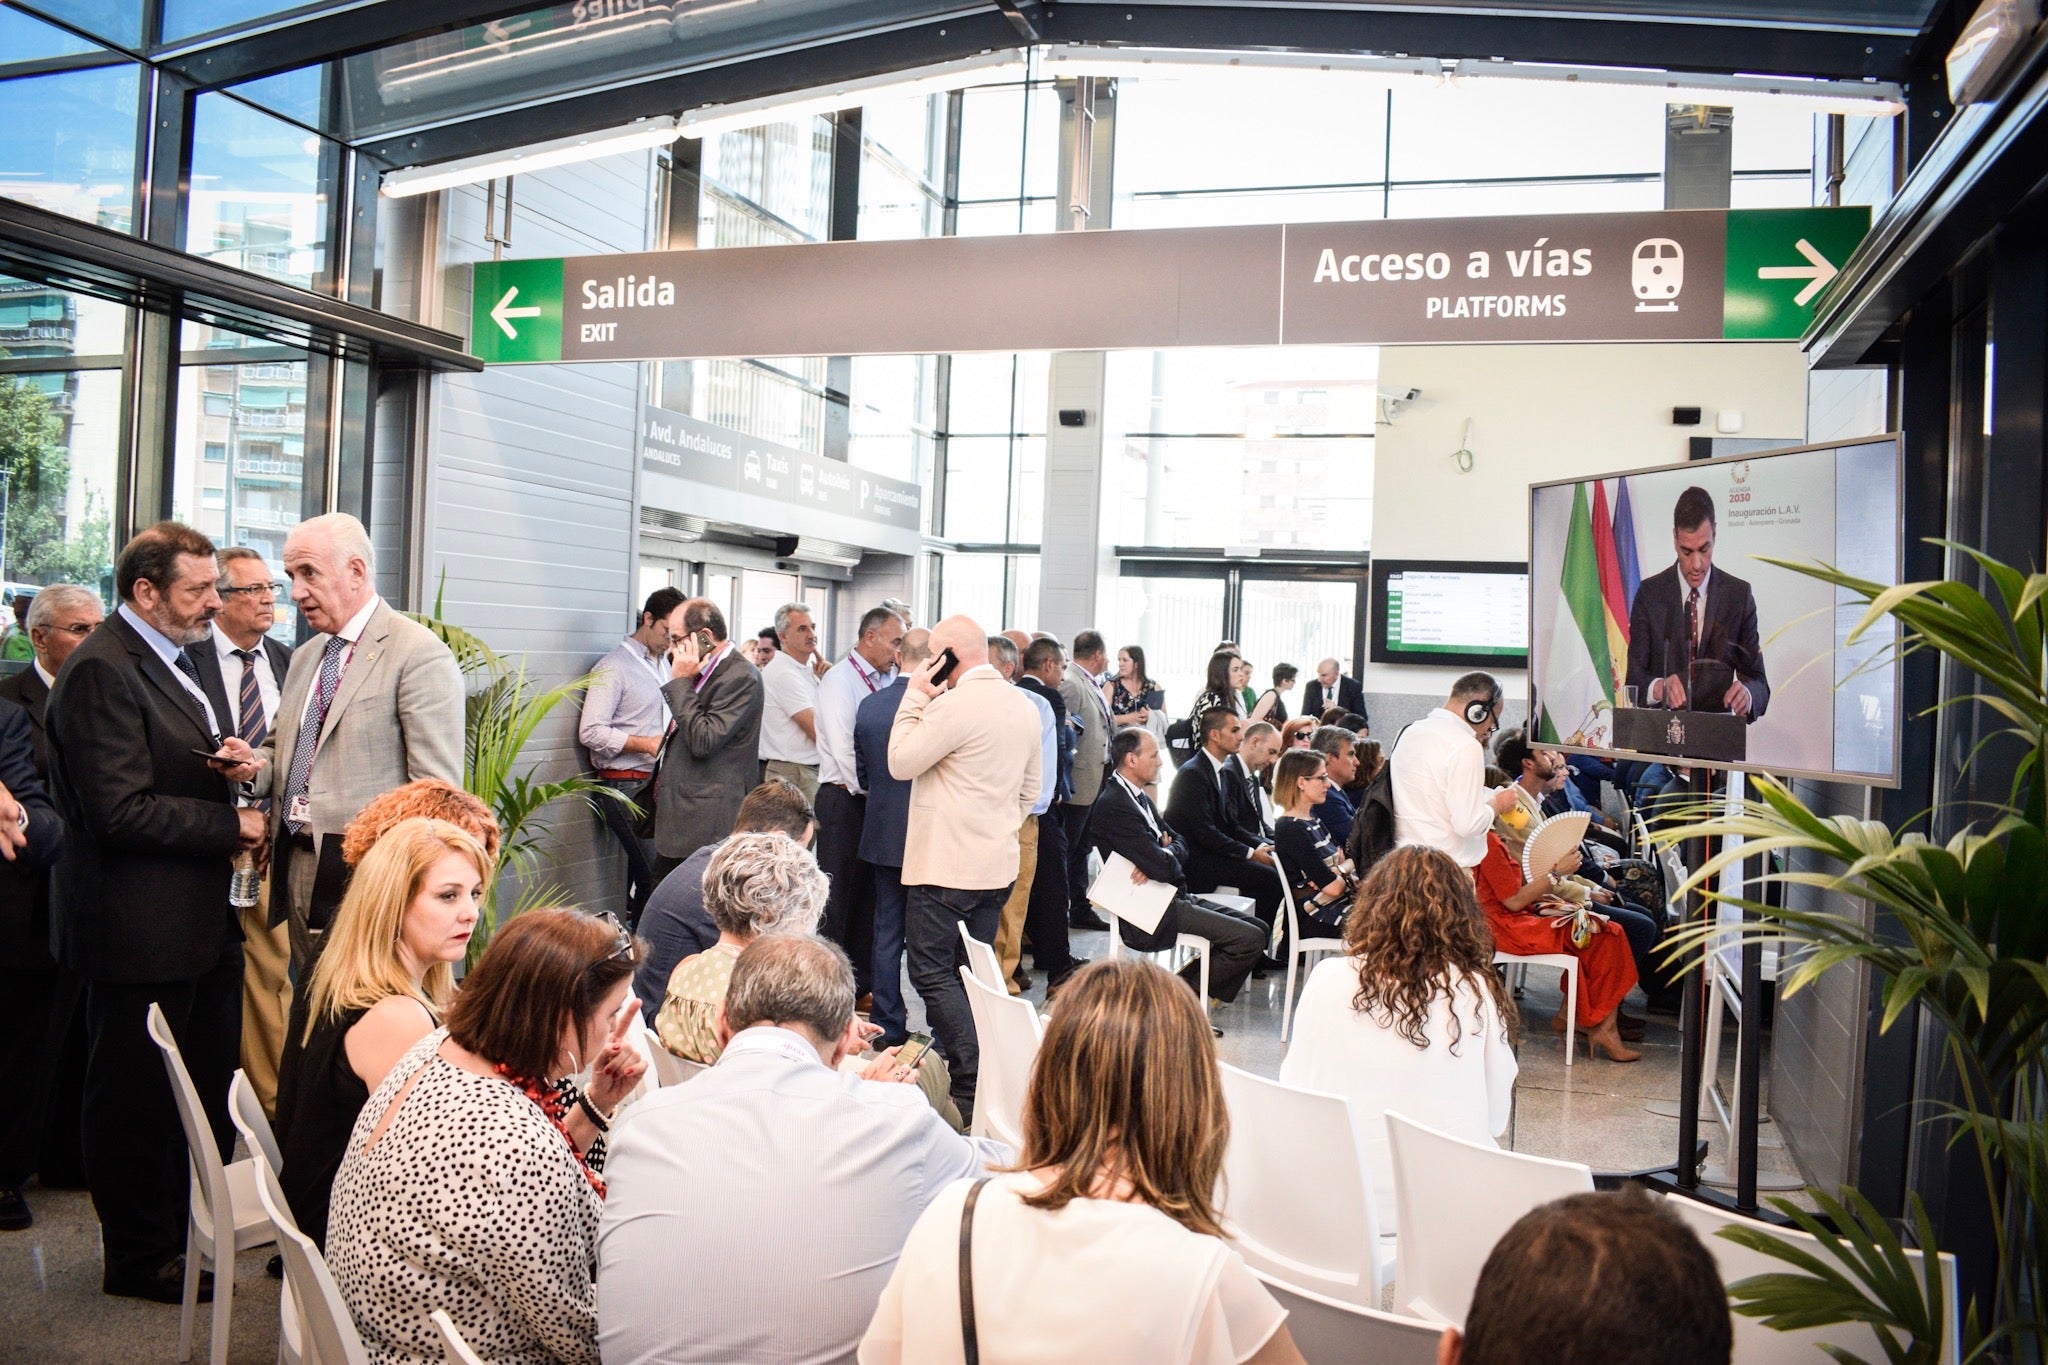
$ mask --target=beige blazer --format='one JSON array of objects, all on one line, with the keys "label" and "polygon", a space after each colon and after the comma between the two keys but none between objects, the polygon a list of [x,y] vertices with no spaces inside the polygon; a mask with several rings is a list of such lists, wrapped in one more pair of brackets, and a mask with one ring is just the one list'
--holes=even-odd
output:
[{"label": "beige blazer", "polygon": [[[368,620],[327,712],[309,781],[310,830],[316,841],[339,833],[370,800],[415,778],[434,777],[462,786],[465,727],[464,684],[453,654],[432,632],[380,601]],[[272,831],[282,828],[284,791],[294,754],[300,724],[329,636],[321,633],[296,649],[280,691],[279,714],[260,753],[257,794],[273,796]]]},{"label": "beige blazer", "polygon": [[891,775],[912,782],[901,880],[904,885],[932,885],[961,890],[991,890],[1006,887],[1016,879],[1020,860],[1019,829],[1041,793],[1041,728],[1037,709],[993,668],[983,664],[967,671],[951,689],[930,700],[915,687],[907,688],[891,729],[888,752]]}]

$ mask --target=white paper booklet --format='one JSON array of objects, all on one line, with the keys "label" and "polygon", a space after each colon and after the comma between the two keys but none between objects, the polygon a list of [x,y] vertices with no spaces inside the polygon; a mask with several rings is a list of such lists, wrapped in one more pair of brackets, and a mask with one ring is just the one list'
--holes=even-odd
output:
[{"label": "white paper booklet", "polygon": [[1141,884],[1131,881],[1135,866],[1121,854],[1111,853],[1105,862],[1102,871],[1088,892],[1090,901],[1148,934],[1155,932],[1175,894],[1175,887],[1167,881],[1149,880]]}]

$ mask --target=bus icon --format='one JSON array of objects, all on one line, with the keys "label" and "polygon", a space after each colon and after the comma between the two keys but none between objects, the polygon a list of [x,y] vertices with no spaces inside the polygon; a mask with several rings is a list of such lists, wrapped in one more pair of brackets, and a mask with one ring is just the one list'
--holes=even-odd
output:
[{"label": "bus icon", "polygon": [[1682,248],[1677,241],[1667,238],[1655,238],[1642,241],[1633,249],[1631,274],[1633,291],[1638,300],[1635,312],[1677,312],[1679,307],[1675,301],[1682,288],[1684,267]]}]

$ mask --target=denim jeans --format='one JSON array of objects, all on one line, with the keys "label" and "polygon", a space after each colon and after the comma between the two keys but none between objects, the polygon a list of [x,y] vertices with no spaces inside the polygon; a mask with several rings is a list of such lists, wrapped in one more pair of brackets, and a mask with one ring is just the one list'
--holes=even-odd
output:
[{"label": "denim jeans", "polygon": [[959,969],[967,965],[958,927],[964,922],[973,938],[993,944],[1008,886],[984,890],[965,890],[926,885],[906,887],[906,945],[910,980],[925,1006],[928,1024],[952,1071],[952,1095],[966,1117],[971,1113],[978,1074],[978,1041]]},{"label": "denim jeans", "polygon": [[907,1016],[902,984],[906,926],[906,892],[900,880],[901,867],[864,864],[873,881],[873,948],[871,962],[873,1001],[869,1020],[884,1029],[884,1036],[893,1042],[907,1034]]}]

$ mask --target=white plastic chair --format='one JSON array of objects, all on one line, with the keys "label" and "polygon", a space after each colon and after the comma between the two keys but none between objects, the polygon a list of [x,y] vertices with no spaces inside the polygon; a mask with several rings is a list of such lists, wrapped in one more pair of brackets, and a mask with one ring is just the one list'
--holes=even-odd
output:
[{"label": "white plastic chair", "polygon": [[1543,954],[1519,955],[1497,950],[1493,958],[1495,965],[1509,965],[1516,973],[1515,986],[1519,988],[1529,966],[1547,966],[1564,970],[1566,986],[1565,1014],[1568,1024],[1564,1037],[1566,1067],[1573,1065],[1577,1031],[1576,1010],[1579,982],[1578,958],[1569,954]]},{"label": "white plastic chair", "polygon": [[[260,1158],[272,1173],[281,1177],[281,1152],[272,1127],[244,1071],[238,1068],[232,1075],[229,1095],[231,1119],[252,1155]],[[301,1318],[288,1285],[281,1288],[280,1306],[279,1365],[302,1365],[303,1343]]]},{"label": "white plastic chair", "polygon": [[1283,1044],[1289,1040],[1291,1029],[1291,1017],[1296,998],[1297,973],[1302,959],[1329,953],[1343,954],[1347,947],[1343,937],[1304,937],[1301,932],[1300,921],[1290,883],[1290,878],[1283,873],[1280,877],[1284,910],[1287,918],[1289,940],[1281,1038]]},{"label": "white plastic chair", "polygon": [[200,1274],[207,1268],[215,1269],[215,1295],[211,1308],[211,1365],[226,1365],[236,1252],[276,1242],[278,1233],[256,1197],[255,1176],[261,1162],[249,1157],[224,1166],[198,1093],[159,1005],[152,1001],[147,1016],[148,1033],[161,1050],[188,1146],[191,1185],[178,1360],[190,1360]]},{"label": "white plastic chair", "polygon": [[460,1365],[486,1365],[485,1361],[463,1339],[457,1326],[444,1309],[436,1308],[431,1312],[430,1317],[438,1329],[449,1354],[449,1359]]},{"label": "white plastic chair", "polygon": [[242,1136],[252,1156],[261,1156],[274,1172],[281,1174],[282,1168],[281,1152],[271,1124],[243,1070],[238,1068],[232,1075],[229,1094],[230,1118]]},{"label": "white plastic chair", "polygon": [[[1301,1090],[1222,1064],[1222,1090],[1232,1123],[1223,1168],[1227,1228],[1245,1262],[1252,1268],[1361,1308],[1377,1308],[1393,1271],[1380,1236],[1372,1178],[1348,1101],[1340,1096]],[[1298,1153],[1315,1153],[1313,1164],[1296,1159]]]},{"label": "white plastic chair", "polygon": [[964,967],[959,970],[966,989],[978,1041],[979,1069],[970,1134],[995,1138],[1022,1151],[1021,1111],[1032,1067],[1042,1035],[1042,1020],[1030,1002],[988,985]]},{"label": "white plastic chair", "polygon": [[1008,994],[1000,964],[1000,960],[993,946],[976,938],[970,933],[966,924],[962,922],[957,927],[964,944],[968,967],[974,975],[992,988]]},{"label": "white plastic chair", "polygon": [[259,1164],[256,1171],[256,1192],[261,1207],[278,1231],[277,1242],[284,1265],[286,1286],[298,1306],[300,1330],[310,1350],[305,1358],[314,1365],[370,1365],[368,1353],[331,1273],[315,1244],[295,1226],[274,1173]]},{"label": "white plastic chair", "polygon": [[1359,1362],[1372,1362],[1376,1365],[1435,1365],[1443,1325],[1384,1312],[1375,1308],[1342,1301],[1305,1290],[1253,1267],[1254,1272],[1287,1313],[1286,1328],[1308,1365],[1355,1365]]},{"label": "white plastic chair", "polygon": [[1585,1165],[1536,1157],[1461,1140],[1390,1111],[1386,1116],[1394,1173],[1398,1225],[1402,1230],[1397,1305],[1420,1317],[1462,1327],[1481,1268],[1494,1246],[1518,1218],[1543,1203],[1593,1189],[1591,1170]]},{"label": "white plastic chair", "polygon": [[[1734,1359],[1750,1365],[1801,1365],[1822,1358],[1819,1348],[1828,1343],[1869,1361],[1884,1358],[1876,1332],[1866,1324],[1854,1323],[1786,1331],[1774,1330],[1755,1318],[1732,1313]],[[1727,1284],[1756,1275],[1785,1273],[1793,1269],[1786,1263],[1716,1235],[1724,1227],[1756,1228],[1820,1255],[1818,1241],[1806,1232],[1753,1219],[1675,1194],[1664,1201],[1702,1240]],[[1941,1365],[1953,1365],[1960,1357],[1957,1268],[1953,1254],[1943,1252],[1939,1263],[1945,1305]],[[1925,1253],[1910,1249],[1905,1253],[1916,1277],[1924,1276]]]},{"label": "white plastic chair", "polygon": [[707,1068],[701,1063],[681,1058],[668,1051],[655,1030],[644,1025],[639,1030],[635,1044],[644,1054],[649,1064],[649,1072],[658,1087],[672,1086],[692,1079]]}]

